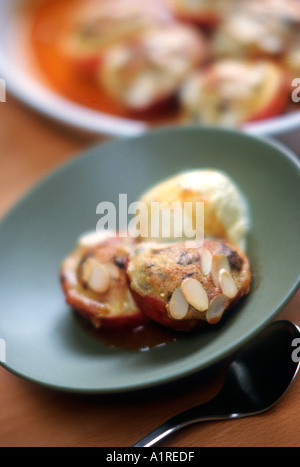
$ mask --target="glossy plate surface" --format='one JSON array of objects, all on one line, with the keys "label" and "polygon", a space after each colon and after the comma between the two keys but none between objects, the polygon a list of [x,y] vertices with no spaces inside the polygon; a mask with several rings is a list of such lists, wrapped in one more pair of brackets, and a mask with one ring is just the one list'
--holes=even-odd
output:
[{"label": "glossy plate surface", "polygon": [[[120,392],[150,387],[192,374],[221,360],[258,332],[277,315],[299,286],[300,174],[299,165],[295,157],[282,147],[241,133],[207,128],[202,130],[191,128],[170,128],[148,133],[143,136],[120,140],[94,147],[51,175],[23,199],[0,223],[0,337],[6,341],[6,368],[16,374],[45,386],[73,392],[96,393]],[[146,188],[181,171],[203,168],[211,168],[225,171],[238,185],[248,201],[251,213],[252,225],[248,243],[248,252],[254,277],[251,294],[218,326],[147,352],[137,352],[108,347],[85,331],[65,304],[58,277],[61,261],[73,248],[77,239],[83,232],[95,229],[100,216],[96,214],[96,206],[103,201],[112,201],[118,206],[119,194],[128,194],[128,203],[136,201]]]}]

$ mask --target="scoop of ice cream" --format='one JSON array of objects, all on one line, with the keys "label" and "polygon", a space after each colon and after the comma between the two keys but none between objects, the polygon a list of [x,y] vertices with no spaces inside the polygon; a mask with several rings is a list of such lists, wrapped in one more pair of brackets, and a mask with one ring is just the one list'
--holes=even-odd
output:
[{"label": "scoop of ice cream", "polygon": [[[246,248],[246,237],[249,225],[249,216],[247,204],[238,186],[224,173],[213,170],[197,170],[197,171],[182,173],[155,186],[142,196],[141,201],[147,205],[147,210],[149,218],[148,229],[148,240],[165,240],[162,238],[153,238],[151,229],[152,225],[151,219],[162,202],[163,204],[163,211],[170,209],[176,218],[176,209],[172,210],[173,203],[177,203],[184,207],[184,203],[192,203],[193,209],[184,211],[184,224],[189,224],[194,228],[198,225],[196,217],[200,212],[195,209],[196,203],[204,203],[204,238],[219,238],[228,240],[242,249]],[[183,236],[184,239],[193,240],[193,238]],[[171,237],[170,241],[179,240]]]}]

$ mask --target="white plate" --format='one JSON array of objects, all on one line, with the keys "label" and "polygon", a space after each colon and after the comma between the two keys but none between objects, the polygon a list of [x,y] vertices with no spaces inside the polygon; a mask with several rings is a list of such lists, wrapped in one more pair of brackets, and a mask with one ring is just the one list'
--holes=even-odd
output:
[{"label": "white plate", "polygon": [[[62,97],[48,89],[32,72],[28,66],[21,47],[23,31],[20,25],[19,10],[20,3],[30,0],[1,0],[0,11],[0,78],[4,78],[8,90],[20,100],[37,111],[65,125],[95,134],[113,136],[130,136],[140,134],[148,130],[147,124],[137,121],[114,117],[87,108],[76,104]],[[295,152],[300,152],[300,141],[299,137],[300,121],[300,111],[261,122],[247,125],[244,130],[256,136],[269,136],[274,137],[289,145]],[[291,94],[294,89],[291,83]]]}]

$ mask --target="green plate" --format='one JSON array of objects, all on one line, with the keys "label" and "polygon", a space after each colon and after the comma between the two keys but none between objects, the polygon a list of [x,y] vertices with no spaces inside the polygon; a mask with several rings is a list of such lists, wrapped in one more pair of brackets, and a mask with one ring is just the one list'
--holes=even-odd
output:
[{"label": "green plate", "polygon": [[[0,337],[6,342],[6,362],[2,365],[13,373],[31,381],[50,387],[66,391],[88,393],[111,393],[151,387],[192,374],[222,360],[270,322],[285,305],[299,286],[300,178],[299,162],[291,153],[278,145],[237,132],[210,128],[204,129],[190,127],[156,130],[136,138],[118,140],[92,148],[69,164],[52,174],[19,203],[0,225]],[[119,194],[128,194],[128,203],[136,201],[146,188],[183,170],[212,168],[224,171],[237,183],[247,199],[251,210],[252,226],[248,242],[248,251],[254,278],[251,293],[220,325],[146,352],[129,351],[104,345],[81,326],[65,303],[59,282],[58,274],[61,262],[73,248],[77,239],[83,232],[94,229],[99,218],[96,214],[96,207],[102,201],[118,202]]]}]

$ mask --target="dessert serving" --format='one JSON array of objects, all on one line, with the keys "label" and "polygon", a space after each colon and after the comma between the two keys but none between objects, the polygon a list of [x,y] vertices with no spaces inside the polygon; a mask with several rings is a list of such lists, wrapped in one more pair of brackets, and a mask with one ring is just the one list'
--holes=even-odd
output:
[{"label": "dessert serving", "polygon": [[106,236],[97,234],[91,235],[89,234],[81,238],[76,249],[64,262],[61,269],[61,281],[67,302],[97,329],[101,327],[112,328],[127,326],[136,326],[141,324],[146,320],[133,299],[128,286],[125,270],[125,261],[133,245],[130,239]]},{"label": "dessert serving", "polygon": [[[146,325],[149,321],[176,331],[189,331],[209,325],[215,325],[221,321],[225,313],[236,305],[250,291],[251,279],[250,264],[245,252],[247,232],[249,227],[249,217],[247,205],[237,186],[226,174],[213,170],[200,170],[180,174],[160,183],[141,196],[140,201],[147,209],[148,215],[147,225],[151,225],[151,217],[155,212],[150,210],[151,202],[165,210],[175,202],[182,204],[188,201],[193,206],[198,202],[204,204],[204,239],[183,237],[154,238],[148,235],[131,238],[127,233],[99,232],[83,235],[79,240],[77,247],[63,262],[60,273],[62,286],[67,302],[87,321],[96,329],[113,329],[126,333],[129,328]],[[193,216],[184,219],[184,223],[195,222]]]},{"label": "dessert serving", "polygon": [[194,122],[234,127],[240,127],[247,123],[261,121],[297,110],[291,99],[293,78],[299,78],[299,39],[300,11],[299,0],[156,0],[144,3],[139,0],[40,0],[29,3],[29,44],[34,65],[49,87],[59,94],[76,103],[105,114],[154,125],[167,122],[178,123]]},{"label": "dessert serving", "polygon": [[130,288],[137,303],[142,311],[152,320],[175,329],[187,331],[207,323],[214,325],[220,321],[225,311],[233,306],[245,295],[249,293],[251,280],[249,263],[245,255],[234,247],[227,243],[207,240],[203,243],[175,243],[171,245],[143,244],[137,247],[130,255],[127,267]]}]

